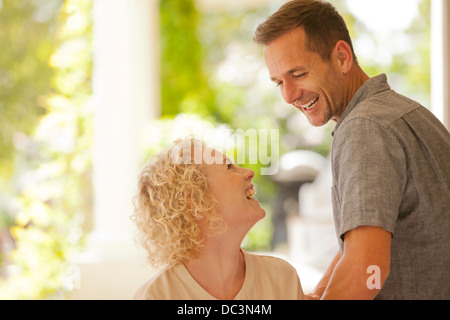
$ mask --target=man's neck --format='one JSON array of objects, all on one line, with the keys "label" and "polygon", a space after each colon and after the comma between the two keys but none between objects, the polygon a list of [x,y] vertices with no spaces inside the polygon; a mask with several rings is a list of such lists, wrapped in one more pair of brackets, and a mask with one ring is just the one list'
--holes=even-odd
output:
[{"label": "man's neck", "polygon": [[348,75],[348,83],[346,93],[344,97],[345,106],[342,110],[341,113],[338,118],[332,119],[336,122],[338,122],[340,117],[345,110],[350,101],[356,93],[358,90],[364,83],[366,81],[370,78],[359,66],[360,65],[353,65],[352,69]]}]

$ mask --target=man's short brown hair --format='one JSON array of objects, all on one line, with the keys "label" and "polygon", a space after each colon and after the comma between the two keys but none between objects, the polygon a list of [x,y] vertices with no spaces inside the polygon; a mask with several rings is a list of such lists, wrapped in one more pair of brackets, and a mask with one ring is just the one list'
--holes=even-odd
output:
[{"label": "man's short brown hair", "polygon": [[319,0],[293,0],[283,5],[279,10],[269,17],[261,24],[257,28],[254,37],[255,42],[262,45],[267,45],[279,37],[290,31],[299,27],[303,27],[307,36],[306,47],[311,51],[319,54],[324,61],[329,61],[331,57],[331,53],[337,42],[340,40],[347,42],[351,48],[354,62],[357,63],[357,59],[355,54],[349,32],[344,20],[333,5],[325,1]]}]

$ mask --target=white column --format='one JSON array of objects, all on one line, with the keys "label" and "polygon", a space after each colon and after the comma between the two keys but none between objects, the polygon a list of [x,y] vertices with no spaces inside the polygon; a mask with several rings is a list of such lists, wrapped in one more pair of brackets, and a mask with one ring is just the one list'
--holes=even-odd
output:
[{"label": "white column", "polygon": [[85,254],[73,264],[80,266],[81,281],[79,290],[73,292],[73,299],[123,299],[132,298],[137,286],[147,280],[150,270],[144,267],[144,253],[135,246],[132,232],[133,228],[130,216],[133,212],[132,198],[136,190],[137,176],[143,155],[139,149],[142,131],[152,117],[159,116],[159,75],[158,0],[94,0],[93,5],[94,31],[94,43],[93,96],[95,108],[94,120],[94,150],[93,159],[94,209],[93,230],[88,236],[88,243]]},{"label": "white column", "polygon": [[151,117],[157,115],[158,106],[157,55],[158,50],[157,23],[157,0],[95,0],[94,5],[94,84],[93,89],[96,108],[95,114],[94,181],[94,232],[104,237],[129,237],[129,217],[132,210],[131,199],[135,189],[140,154],[138,148],[139,135],[142,128],[147,124]]},{"label": "white column", "polygon": [[450,101],[449,97],[450,87],[450,21],[450,5],[449,0],[432,0],[431,5],[431,85],[432,111],[442,122],[450,131]]}]

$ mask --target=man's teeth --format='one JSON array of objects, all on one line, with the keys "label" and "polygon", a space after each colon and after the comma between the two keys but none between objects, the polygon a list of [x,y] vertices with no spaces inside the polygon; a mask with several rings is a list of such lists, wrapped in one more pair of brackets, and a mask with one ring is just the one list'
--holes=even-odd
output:
[{"label": "man's teeth", "polygon": [[301,106],[303,109],[308,110],[312,109],[315,105],[316,102],[318,101],[319,97],[316,97],[316,98]]},{"label": "man's teeth", "polygon": [[247,199],[253,199],[253,197],[256,193],[256,192],[254,188],[249,188],[251,189],[248,189],[246,193]]}]

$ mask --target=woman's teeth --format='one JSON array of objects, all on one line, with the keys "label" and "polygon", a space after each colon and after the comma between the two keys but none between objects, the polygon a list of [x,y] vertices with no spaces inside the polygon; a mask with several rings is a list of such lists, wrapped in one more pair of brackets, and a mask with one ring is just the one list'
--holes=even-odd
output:
[{"label": "woman's teeth", "polygon": [[246,193],[247,199],[253,199],[253,197],[256,193],[255,189],[253,188],[249,188],[251,189],[248,189]]},{"label": "woman's teeth", "polygon": [[301,106],[303,109],[308,110],[312,109],[315,105],[319,98],[320,97],[317,97],[313,99],[307,103]]}]

